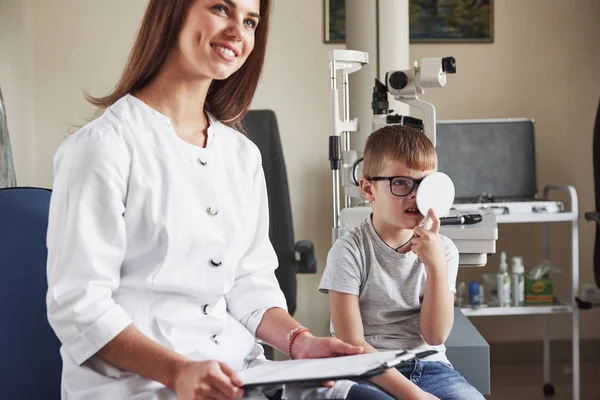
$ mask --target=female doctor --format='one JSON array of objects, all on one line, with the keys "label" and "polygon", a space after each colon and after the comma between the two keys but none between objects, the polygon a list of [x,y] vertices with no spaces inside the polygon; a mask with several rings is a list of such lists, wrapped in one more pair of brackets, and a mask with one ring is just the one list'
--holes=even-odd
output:
[{"label": "female doctor", "polygon": [[[109,96],[88,99],[99,108],[102,114],[66,140],[54,157],[55,174],[48,226],[48,318],[60,341],[63,363],[62,398],[71,400],[120,399],[232,399],[244,395],[236,372],[265,360],[256,337],[295,358],[313,358],[358,353],[362,350],[332,338],[315,338],[287,313],[285,300],[274,275],[277,259],[268,237],[268,205],[260,155],[256,146],[236,129],[255,92],[265,56],[270,0],[150,0],[138,35],[120,81]],[[324,398],[343,397],[349,389],[340,382],[319,392]]]}]

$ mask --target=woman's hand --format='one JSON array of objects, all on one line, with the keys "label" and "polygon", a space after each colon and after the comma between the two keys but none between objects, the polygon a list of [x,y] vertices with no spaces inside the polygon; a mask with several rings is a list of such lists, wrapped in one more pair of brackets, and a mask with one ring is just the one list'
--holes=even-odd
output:
[{"label": "woman's hand", "polygon": [[411,249],[419,258],[424,263],[425,267],[429,270],[437,271],[441,268],[447,269],[443,241],[439,235],[440,221],[433,210],[434,209],[429,209],[429,216],[433,222],[430,231],[418,226],[414,228],[414,236],[411,242]]},{"label": "woman's hand", "polygon": [[[290,357],[297,359],[335,357],[345,355],[353,355],[363,353],[363,348],[359,346],[354,346],[332,337],[315,337],[311,334],[306,332],[299,335],[292,345]],[[325,381],[321,383],[327,387],[331,387],[335,385],[335,381]]]},{"label": "woman's hand", "polygon": [[318,358],[333,357],[345,355],[353,355],[363,353],[363,348],[359,346],[354,346],[332,337],[316,337],[307,332],[306,332],[299,335],[294,342],[291,349],[292,355],[291,353],[292,358],[300,359],[309,358]]},{"label": "woman's hand", "polygon": [[240,388],[243,384],[230,367],[223,363],[215,361],[210,361],[198,362],[190,361],[184,363],[176,372],[174,380],[174,389],[179,400],[202,400],[206,399],[215,400],[228,400],[241,398],[244,391]]}]

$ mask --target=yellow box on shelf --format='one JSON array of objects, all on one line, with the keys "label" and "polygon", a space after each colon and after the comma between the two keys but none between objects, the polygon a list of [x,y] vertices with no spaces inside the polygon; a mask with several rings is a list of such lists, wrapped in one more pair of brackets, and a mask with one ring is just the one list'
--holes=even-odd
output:
[{"label": "yellow box on shelf", "polygon": [[537,279],[535,280],[527,278],[525,284],[525,305],[531,305],[554,304],[553,281],[549,279]]}]

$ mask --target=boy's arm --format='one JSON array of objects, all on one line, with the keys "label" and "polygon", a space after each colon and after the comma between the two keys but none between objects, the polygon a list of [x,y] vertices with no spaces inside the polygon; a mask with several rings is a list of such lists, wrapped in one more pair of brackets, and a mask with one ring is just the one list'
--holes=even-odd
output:
[{"label": "boy's arm", "polygon": [[[336,337],[347,343],[364,348],[364,353],[373,353],[378,351],[367,343],[364,337],[362,322],[358,300],[358,296],[329,290],[330,311]],[[394,368],[391,368],[382,374],[368,379],[386,391],[397,399],[434,399],[436,398],[424,392]]]},{"label": "boy's arm", "polygon": [[434,346],[443,344],[449,335],[453,325],[454,319],[454,294],[449,290],[448,283],[448,275],[446,262],[443,265],[432,268],[428,268],[426,284],[420,319],[420,327],[423,338],[430,345]]},{"label": "boy's arm", "polygon": [[449,286],[449,264],[446,257],[443,241],[439,234],[440,221],[431,209],[430,215],[433,221],[430,231],[416,226],[414,230],[415,236],[412,241],[412,249],[426,266],[427,278],[420,319],[420,327],[423,338],[430,345],[440,345],[444,343],[451,331],[454,320],[454,295]]}]

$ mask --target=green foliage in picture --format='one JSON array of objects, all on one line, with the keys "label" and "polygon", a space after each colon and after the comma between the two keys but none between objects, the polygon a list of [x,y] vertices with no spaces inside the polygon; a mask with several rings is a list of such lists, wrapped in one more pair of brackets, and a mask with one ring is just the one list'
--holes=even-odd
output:
[{"label": "green foliage in picture", "polygon": [[[409,19],[410,39],[411,43],[434,42],[438,43],[449,42],[493,42],[493,0],[409,0]],[[345,0],[325,0],[325,41],[329,43],[345,43]]]}]

